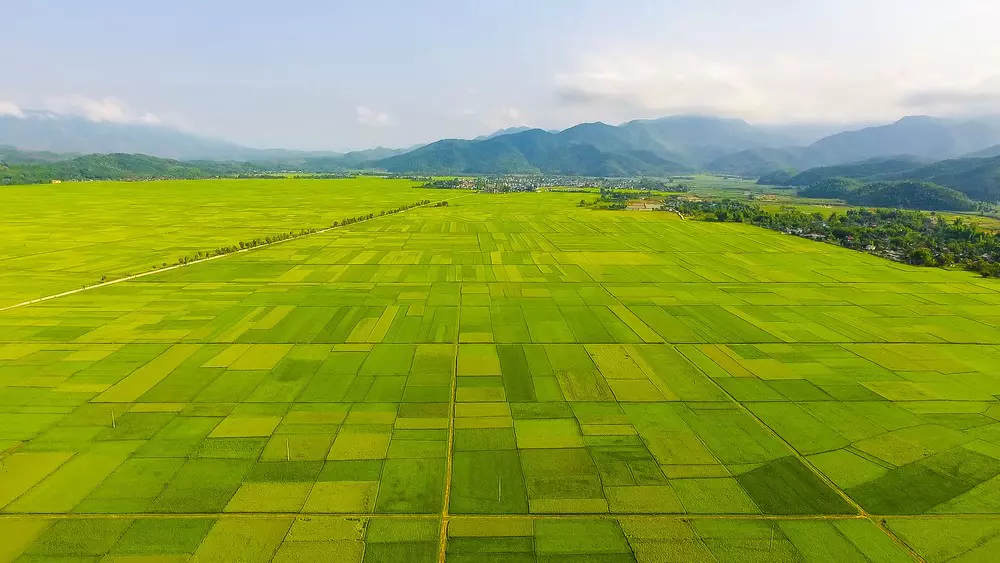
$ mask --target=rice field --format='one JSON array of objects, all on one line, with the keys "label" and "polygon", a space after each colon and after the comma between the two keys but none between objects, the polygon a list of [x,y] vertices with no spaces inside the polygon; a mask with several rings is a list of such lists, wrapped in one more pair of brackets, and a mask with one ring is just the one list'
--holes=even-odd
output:
[{"label": "rice field", "polygon": [[[670,213],[597,211],[575,207],[580,194],[433,194],[391,181],[372,180],[400,203],[448,197],[450,206],[418,208],[259,249],[0,312],[0,549],[0,561],[331,561],[359,563],[770,561],[991,561],[1000,542],[1000,283],[966,273],[913,267],[740,224],[684,221]],[[324,220],[382,199],[360,192],[358,202],[286,212],[290,218]],[[80,249],[82,263],[115,255],[124,269],[136,266],[110,243]],[[179,222],[150,229],[149,252],[182,244],[168,236]],[[24,270],[88,275],[36,257]],[[240,209],[240,185],[235,185],[226,208]],[[337,180],[315,191],[344,194]],[[275,211],[275,229],[288,230]],[[283,180],[267,183],[282,194]]]},{"label": "rice field", "polygon": [[207,252],[242,241],[302,229],[326,227],[340,219],[417,202],[423,192],[410,189],[416,182],[383,180],[365,177],[335,182],[305,179],[216,180],[212,181],[184,180],[153,182],[94,182],[0,187],[0,290],[0,308],[39,297],[76,289],[99,281],[147,271],[200,251]]}]

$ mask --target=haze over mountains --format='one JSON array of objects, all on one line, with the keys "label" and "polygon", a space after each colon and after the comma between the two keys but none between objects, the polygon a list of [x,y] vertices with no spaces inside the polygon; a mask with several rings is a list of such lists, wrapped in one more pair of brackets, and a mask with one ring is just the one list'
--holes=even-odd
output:
[{"label": "haze over mountains", "polygon": [[823,126],[757,126],[738,119],[697,116],[675,116],[649,120],[635,120],[615,126],[598,122],[580,124],[558,132],[516,127],[469,140],[447,139],[408,149],[378,148],[347,153],[252,149],[226,141],[201,137],[159,125],[91,121],[84,118],[40,112],[26,112],[21,116],[0,116],[0,144],[38,153],[41,159],[53,159],[52,153],[139,153],[182,160],[246,161],[306,165],[311,169],[336,170],[368,168],[400,173],[440,174],[455,173],[479,174],[534,173],[605,176],[652,175],[708,171],[755,176],[782,169],[803,170],[819,166],[832,166],[878,158],[905,156],[926,162],[969,156],[988,157],[1000,155],[1000,118],[955,119],[920,116],[906,117],[893,123],[838,132],[816,139]]},{"label": "haze over mountains", "polygon": [[[90,120],[80,116],[57,114],[41,111],[25,111],[22,116],[0,115],[0,146],[17,147],[23,156],[25,152],[85,154],[135,153],[171,159],[188,160],[242,161],[295,163],[307,158],[339,158],[346,164],[365,162],[398,154],[408,149],[389,149],[381,147],[347,153],[328,151],[303,151],[280,149],[259,149],[246,147],[232,142],[193,134],[157,124],[123,123]],[[0,161],[5,160],[0,152]]]}]

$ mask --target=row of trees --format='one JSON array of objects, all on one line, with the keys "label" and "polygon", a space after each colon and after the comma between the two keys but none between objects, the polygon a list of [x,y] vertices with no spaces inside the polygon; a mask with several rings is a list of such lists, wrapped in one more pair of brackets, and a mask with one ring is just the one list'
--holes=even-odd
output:
[{"label": "row of trees", "polygon": [[[213,256],[219,256],[278,242],[315,233],[319,229],[312,228],[287,232],[240,242],[234,245],[217,248],[212,252],[199,252],[193,255],[182,257],[178,260],[177,264],[183,264]],[[349,217],[332,223],[328,228],[334,228],[345,226],[379,217],[399,213],[413,208],[432,204],[431,200],[424,199],[417,202],[386,210],[382,210],[377,213],[370,213],[354,217]],[[446,202],[436,202],[436,207],[443,203],[447,206]]]},{"label": "row of trees", "polygon": [[696,219],[747,223],[773,230],[828,242],[856,250],[866,251],[886,258],[921,266],[958,267],[977,272],[986,277],[1000,277],[1000,237],[960,218],[949,221],[932,213],[899,209],[849,209],[845,213],[833,212],[828,217],[820,213],[807,213],[791,208],[783,208],[778,211],[768,211],[756,205],[732,200],[692,202],[673,199],[664,208]]},{"label": "row of trees", "polygon": [[682,193],[688,191],[687,187],[682,185],[679,188],[677,184],[666,187],[665,191],[640,189],[625,189],[601,188],[599,198],[590,204],[585,200],[581,200],[580,206],[591,206],[602,209],[609,209],[614,210],[625,209],[628,205],[629,201],[640,199],[652,196],[663,196],[672,193]]},{"label": "row of trees", "polygon": [[[174,265],[184,265],[214,257],[221,256],[266,245],[284,241],[316,233],[321,229],[308,228],[280,233],[239,242],[235,244],[219,247],[211,251],[201,251],[178,258]],[[347,218],[331,223],[327,228],[335,228],[349,225],[379,217],[398,213],[421,206],[443,207],[448,205],[447,201],[434,202],[426,199],[420,201],[390,209]],[[170,264],[164,262],[159,266],[154,266],[152,270],[168,267]],[[109,281],[109,277],[106,275],[101,278],[101,283]],[[119,277],[128,277],[133,274],[124,274]]]}]

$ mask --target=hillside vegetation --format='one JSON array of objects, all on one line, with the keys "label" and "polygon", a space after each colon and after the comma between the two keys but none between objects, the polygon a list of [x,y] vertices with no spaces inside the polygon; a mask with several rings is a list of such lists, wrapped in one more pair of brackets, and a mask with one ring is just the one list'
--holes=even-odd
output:
[{"label": "hillside vegetation", "polygon": [[[978,151],[987,156],[1000,141],[1000,125],[989,120],[956,121],[922,116],[907,117],[891,124],[838,133],[821,139],[807,146],[796,146],[795,140],[739,120],[686,116],[652,120],[638,120],[615,126],[602,123],[585,123],[557,132],[534,129],[468,141],[453,139],[440,141],[397,156],[368,162],[369,166],[400,173],[458,173],[481,174],[542,173],[589,175],[643,175],[666,174],[697,170],[748,176],[768,175],[777,170],[806,170],[821,166],[841,166],[851,162],[867,161],[881,172],[904,171],[934,160],[959,157]],[[895,163],[895,169],[884,163]]]},{"label": "hillside vegetation", "polygon": [[31,111],[20,117],[0,116],[0,144],[22,148],[20,156],[0,148],[0,162],[19,163],[28,150],[34,153],[27,160],[53,161],[67,158],[65,153],[83,154],[138,153],[184,161],[246,161],[271,169],[300,170],[326,173],[356,170],[374,170],[405,174],[486,174],[493,175],[533,173],[588,176],[650,176],[704,171],[755,177],[767,175],[777,170],[798,171],[873,159],[897,159],[899,154],[923,163],[952,158],[997,156],[1000,143],[1000,121],[984,118],[963,121],[922,116],[907,117],[890,124],[828,134],[832,129],[814,135],[797,132],[794,127],[753,125],[739,119],[689,115],[632,121],[618,125],[585,122],[557,132],[515,127],[470,140],[446,139],[424,145],[397,149],[377,148],[347,153],[250,148],[216,139],[208,139],[165,127],[146,124],[94,123],[84,119]]},{"label": "hillside vegetation", "polygon": [[951,211],[967,211],[976,209],[976,203],[960,192],[933,183],[910,180],[902,181],[879,181],[864,184],[855,179],[838,177],[825,179],[799,192],[800,196],[811,198],[840,199],[852,205],[871,207],[878,207]]},{"label": "hillside vegetation", "polygon": [[812,198],[837,199],[842,199],[846,200],[851,193],[863,186],[862,182],[852,178],[838,177],[825,179],[798,192],[800,196]]},{"label": "hillside vegetation", "polygon": [[[1000,201],[1000,157],[993,158],[967,158],[946,160],[928,164],[912,158],[902,158],[870,160],[854,164],[816,168],[805,171],[783,181],[781,185],[802,186],[814,186],[825,180],[838,177],[855,179],[863,181],[888,181],[911,180],[934,183],[960,192],[973,199],[990,202]],[[762,177],[758,183],[766,183],[774,179],[770,177]]]},{"label": "hillside vegetation", "polygon": [[957,191],[931,183],[910,180],[897,182],[875,182],[864,185],[848,193],[845,199],[849,204],[873,207],[958,211],[967,211],[976,209],[976,204],[963,194]]},{"label": "hillside vegetation", "polygon": [[690,201],[675,199],[667,202],[663,210],[679,212],[686,217],[711,221],[747,223],[772,230],[834,244],[855,250],[869,252],[882,257],[919,266],[960,267],[987,277],[1000,277],[1000,236],[980,229],[960,218],[950,221],[919,211],[896,209],[849,209],[845,213],[833,212],[828,216],[818,213],[807,213],[794,209],[769,211],[757,205],[728,199],[717,201]]},{"label": "hillside vegetation", "polygon": [[135,180],[169,178],[176,179],[197,179],[257,172],[262,168],[248,163],[197,161],[185,162],[135,154],[108,154],[104,155],[87,155],[66,160],[53,162],[38,162],[15,164],[0,164],[0,184],[19,184],[48,183],[54,180]]},{"label": "hillside vegetation", "polygon": [[752,126],[741,120],[688,116],[652,120],[638,120],[615,126],[602,123],[585,123],[557,132],[532,129],[469,141],[456,139],[442,140],[398,156],[372,162],[371,166],[394,172],[496,174],[533,173],[611,176],[648,175],[680,173],[705,168],[708,163],[725,155],[751,148],[777,147],[794,141]]},{"label": "hillside vegetation", "polygon": [[7,145],[0,145],[0,163],[14,163],[21,164],[25,163],[52,162],[71,159],[79,155],[68,153],[58,153],[46,151],[29,151],[17,149],[16,147]]}]

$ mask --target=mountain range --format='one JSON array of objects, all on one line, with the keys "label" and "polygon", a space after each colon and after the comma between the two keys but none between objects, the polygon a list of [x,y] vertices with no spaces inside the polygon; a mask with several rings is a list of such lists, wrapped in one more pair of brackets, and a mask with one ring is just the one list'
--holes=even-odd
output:
[{"label": "mountain range", "polygon": [[[785,185],[799,187],[816,186],[835,179],[852,179],[867,182],[913,180],[933,183],[958,191],[975,200],[995,202],[1000,200],[1000,155],[991,158],[973,157],[927,162],[910,157],[901,157],[882,159],[871,159],[857,163],[813,168],[776,182]],[[769,183],[766,178],[761,178],[760,183]]]},{"label": "mountain range", "polygon": [[[921,116],[906,117],[890,124],[855,128],[816,138],[831,126],[759,126],[737,119],[684,115],[610,125],[600,122],[580,124],[558,132],[518,127],[471,139],[445,139],[421,146],[398,149],[378,148],[347,153],[252,149],[223,140],[201,137],[159,125],[94,122],[83,118],[40,112],[25,112],[23,116],[0,116],[0,144],[19,148],[19,158],[58,159],[58,153],[136,153],[181,160],[244,161],[312,171],[338,171],[356,169],[378,169],[399,173],[442,174],[456,173],[477,174],[533,173],[598,176],[663,175],[707,171],[757,177],[778,170],[800,170],[902,156],[924,163],[967,156],[986,158],[1000,155],[1000,118],[950,119]],[[0,148],[0,161],[10,161],[7,155]]]},{"label": "mountain range", "polygon": [[891,124],[840,132],[819,139],[807,145],[795,145],[795,138],[778,130],[751,125],[742,120],[692,116],[679,116],[660,119],[632,121],[618,126],[596,123],[582,124],[554,133],[535,129],[471,141],[443,140],[372,164],[393,172],[452,173],[570,173],[607,176],[647,174],[666,174],[705,171],[755,176],[782,169],[798,170],[901,155],[932,161],[969,155],[990,156],[1000,153],[1000,120],[993,118],[956,120],[917,116],[903,118]]},{"label": "mountain range", "polygon": [[135,153],[170,159],[187,160],[243,161],[266,162],[294,162],[309,158],[342,158],[350,162],[364,162],[371,159],[384,158],[401,152],[402,150],[379,148],[344,154],[331,151],[301,151],[281,149],[255,149],[227,141],[193,134],[157,124],[123,123],[90,120],[83,117],[40,111],[24,111],[22,116],[0,115],[0,146],[15,147],[22,153],[91,154]]}]

